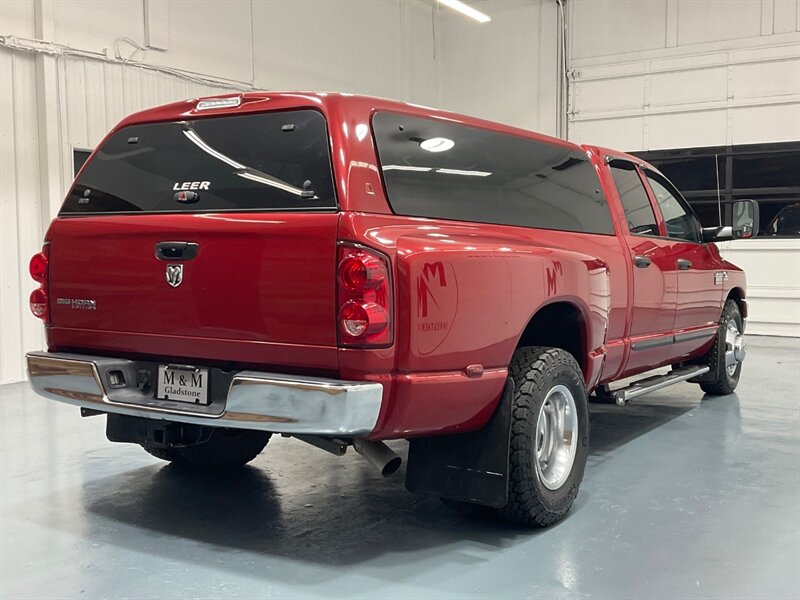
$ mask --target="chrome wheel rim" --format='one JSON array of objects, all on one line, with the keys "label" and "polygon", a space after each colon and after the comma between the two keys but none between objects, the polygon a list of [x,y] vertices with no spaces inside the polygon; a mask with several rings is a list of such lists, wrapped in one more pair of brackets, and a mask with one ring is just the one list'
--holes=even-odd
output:
[{"label": "chrome wheel rim", "polygon": [[726,370],[729,376],[734,376],[739,363],[744,359],[745,354],[744,337],[741,333],[735,320],[731,319],[727,324],[725,332],[725,364]]},{"label": "chrome wheel rim", "polygon": [[534,449],[534,461],[539,478],[545,487],[551,490],[559,489],[569,477],[574,461],[577,448],[578,430],[578,417],[574,398],[569,388],[563,385],[556,385],[548,393],[540,408],[537,420]]}]

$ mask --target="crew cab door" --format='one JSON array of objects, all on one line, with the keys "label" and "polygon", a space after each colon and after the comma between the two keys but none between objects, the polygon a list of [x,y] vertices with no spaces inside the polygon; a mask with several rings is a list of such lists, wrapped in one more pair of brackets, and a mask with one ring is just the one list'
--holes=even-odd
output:
[{"label": "crew cab door", "polygon": [[609,162],[609,168],[617,189],[624,212],[628,231],[623,233],[631,264],[632,298],[629,298],[630,311],[627,336],[630,341],[630,349],[623,375],[664,364],[668,357],[673,338],[677,289],[677,269],[673,253],[673,241],[662,237],[655,211],[639,171],[634,163],[623,159],[614,159]]},{"label": "crew cab door", "polygon": [[664,176],[645,168],[644,174],[663,221],[664,233],[670,241],[669,260],[674,262],[677,272],[678,289],[674,325],[674,340],[670,348],[669,357],[671,362],[678,362],[706,343],[714,336],[721,309],[723,288],[723,272],[720,258],[713,245],[703,243],[700,222],[689,206],[677,190]]}]

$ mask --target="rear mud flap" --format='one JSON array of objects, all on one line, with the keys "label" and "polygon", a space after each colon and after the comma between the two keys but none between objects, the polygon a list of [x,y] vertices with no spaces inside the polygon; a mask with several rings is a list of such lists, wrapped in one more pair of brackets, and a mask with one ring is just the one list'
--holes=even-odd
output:
[{"label": "rear mud flap", "polygon": [[514,387],[513,380],[509,378],[502,397],[490,421],[480,430],[463,434],[418,438],[411,439],[409,450],[405,484],[408,491],[434,494],[444,498],[500,508],[506,504],[508,495],[509,452],[511,421],[511,409]]}]

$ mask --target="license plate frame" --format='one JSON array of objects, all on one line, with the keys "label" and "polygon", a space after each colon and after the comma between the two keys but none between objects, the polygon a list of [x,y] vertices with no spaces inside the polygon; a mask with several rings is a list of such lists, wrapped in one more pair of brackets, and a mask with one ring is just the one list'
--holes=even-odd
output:
[{"label": "license plate frame", "polygon": [[206,406],[210,403],[208,393],[210,386],[209,369],[185,365],[159,364],[156,388],[156,399]]}]

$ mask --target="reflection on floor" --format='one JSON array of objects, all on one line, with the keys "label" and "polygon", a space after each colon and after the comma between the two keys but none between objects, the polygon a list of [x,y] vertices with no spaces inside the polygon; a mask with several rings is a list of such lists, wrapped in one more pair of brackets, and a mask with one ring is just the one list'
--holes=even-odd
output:
[{"label": "reflection on floor", "polygon": [[[681,384],[635,401],[627,407],[592,405],[592,446],[586,477],[573,513],[561,525],[537,532],[511,527],[489,515],[467,518],[451,511],[435,498],[409,495],[403,487],[402,474],[383,480],[354,452],[339,459],[293,440],[274,437],[263,455],[241,472],[212,477],[162,464],[137,447],[105,442],[103,417],[81,419],[76,409],[38,399],[22,384],[0,386],[0,598],[195,597],[526,597],[797,598],[800,594],[800,413],[800,340],[752,337],[742,383],[734,396],[704,399],[697,385]],[[405,442],[392,444],[404,455]]]}]

